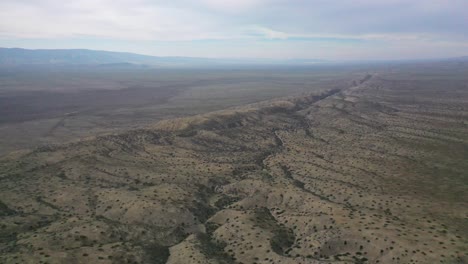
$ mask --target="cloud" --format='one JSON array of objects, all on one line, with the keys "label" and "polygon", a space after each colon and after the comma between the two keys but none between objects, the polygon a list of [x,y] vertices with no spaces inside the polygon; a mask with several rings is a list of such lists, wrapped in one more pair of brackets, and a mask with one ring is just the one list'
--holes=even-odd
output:
[{"label": "cloud", "polygon": [[23,2],[0,2],[0,35],[27,38],[55,38],[85,36],[126,39],[153,40],[186,40],[208,38],[216,31],[215,22],[211,15],[194,12],[192,10],[162,5],[154,5],[143,2],[102,0],[98,1],[81,1],[77,2],[59,1],[33,2],[29,3]]},{"label": "cloud", "polygon": [[251,26],[246,28],[245,33],[248,36],[258,37],[270,39],[286,39],[290,37],[287,33],[274,30],[266,27],[255,25],[256,26]]},{"label": "cloud", "polygon": [[0,5],[0,39],[66,39],[89,38],[105,40],[177,42],[187,42],[205,40],[224,41],[224,46],[239,40],[252,42],[265,40],[281,42],[284,47],[292,47],[292,44],[284,45],[288,41],[340,43],[353,42],[355,48],[358,42],[393,47],[399,43],[406,43],[408,47],[414,47],[419,43],[427,45],[446,42],[461,48],[468,40],[468,1],[464,0],[324,0],[174,0],[170,1],[156,0],[78,0],[74,1],[52,0],[1,0]]},{"label": "cloud", "polygon": [[322,0],[291,0],[287,1],[277,0],[190,0],[174,1],[86,0],[72,1],[50,0],[5,0],[0,2],[0,34],[4,36],[21,37],[41,37],[98,36],[110,38],[170,40],[184,40],[210,38],[218,39],[239,37],[241,33],[251,36],[256,32],[258,37],[273,38],[283,38],[287,35],[326,34],[362,35],[403,34],[417,34],[466,35],[468,26],[468,1],[456,0],[449,1],[433,0],[420,1],[384,0],[379,1],[359,0],[326,1]]},{"label": "cloud", "polygon": [[264,0],[209,0],[201,0],[200,2],[207,8],[216,10],[229,13],[235,13],[250,10],[268,3],[268,1]]}]

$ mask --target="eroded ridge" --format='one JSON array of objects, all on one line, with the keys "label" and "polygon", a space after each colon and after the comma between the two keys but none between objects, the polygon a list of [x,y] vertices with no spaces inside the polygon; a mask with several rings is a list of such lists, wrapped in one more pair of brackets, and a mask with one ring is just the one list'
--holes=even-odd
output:
[{"label": "eroded ridge", "polygon": [[445,89],[436,85],[428,89],[425,84],[386,78],[380,75],[366,75],[351,87],[298,98],[291,98],[195,117],[162,122],[150,129],[100,137],[78,143],[40,148],[27,154],[7,157],[1,161],[0,207],[1,227],[0,262],[9,263],[213,263],[465,263],[467,259],[467,175],[468,111],[467,107],[468,93],[466,89]]}]

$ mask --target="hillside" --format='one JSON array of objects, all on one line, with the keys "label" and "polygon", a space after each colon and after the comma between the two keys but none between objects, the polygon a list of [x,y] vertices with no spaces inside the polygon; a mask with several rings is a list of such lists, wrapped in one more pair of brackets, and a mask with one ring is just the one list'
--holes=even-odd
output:
[{"label": "hillside", "polygon": [[468,117],[466,80],[409,79],[396,73],[363,75],[344,89],[331,89],[314,94],[277,99],[202,115],[159,122],[150,128],[93,138],[75,143],[40,148],[30,152],[13,153],[0,160],[0,263],[292,263],[467,263],[468,167]]},{"label": "hillside", "polygon": [[116,67],[120,68],[137,67],[141,67],[141,65],[147,65],[155,67],[198,67],[230,66],[237,65],[235,66],[276,65],[308,65],[326,62],[322,60],[310,59],[304,59],[296,60],[292,59],[280,60],[258,59],[241,59],[211,58],[179,57],[165,57],[151,56],[125,52],[117,52],[82,49],[42,49],[0,48],[0,66],[37,65],[95,65],[107,67]]},{"label": "hillside", "polygon": [[211,61],[208,59],[204,59],[177,57],[159,57],[136,54],[132,53],[118,52],[103,51],[80,49],[39,49],[35,50],[16,48],[0,48],[0,65],[17,65],[40,64],[52,64],[89,65],[110,64],[110,66],[117,64],[128,66],[128,64],[147,64],[154,65],[193,63],[205,63]]}]

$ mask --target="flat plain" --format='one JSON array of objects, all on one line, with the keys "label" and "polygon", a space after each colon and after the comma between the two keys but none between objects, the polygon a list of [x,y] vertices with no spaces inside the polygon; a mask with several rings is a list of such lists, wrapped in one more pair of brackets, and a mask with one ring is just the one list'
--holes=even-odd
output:
[{"label": "flat plain", "polygon": [[51,144],[71,142],[90,136],[121,132],[126,130],[140,128],[164,119],[194,115],[288,95],[296,95],[318,89],[340,87],[355,74],[363,70],[359,67],[340,66],[318,67],[308,67],[296,69],[281,68],[261,69],[220,69],[216,70],[200,69],[158,69],[141,67],[99,66],[19,66],[14,68],[0,68],[0,155],[13,151]]},{"label": "flat plain", "polygon": [[[468,63],[440,62],[388,66],[342,73],[314,83],[311,73],[283,73],[289,84],[268,85],[264,90],[247,89],[252,83],[226,85],[229,96],[210,85],[183,90],[166,100],[173,106],[190,104],[198,92],[193,109],[203,109],[196,115],[181,114],[178,118],[163,118],[134,129],[92,137],[64,144],[46,145],[33,150],[9,153],[0,160],[0,263],[324,263],[468,263]],[[290,81],[301,77],[296,90]],[[304,87],[304,76],[309,76],[311,84]],[[220,104],[203,108],[211,100]]]}]

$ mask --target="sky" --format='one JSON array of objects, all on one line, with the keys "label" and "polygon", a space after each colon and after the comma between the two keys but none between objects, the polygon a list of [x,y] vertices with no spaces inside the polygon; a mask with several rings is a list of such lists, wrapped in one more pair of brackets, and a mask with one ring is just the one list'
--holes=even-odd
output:
[{"label": "sky", "polygon": [[131,52],[159,56],[180,56],[222,58],[322,59],[329,60],[392,60],[454,57],[468,55],[468,0],[163,0],[0,0],[0,47],[17,47],[35,49],[61,49],[80,48]]}]

